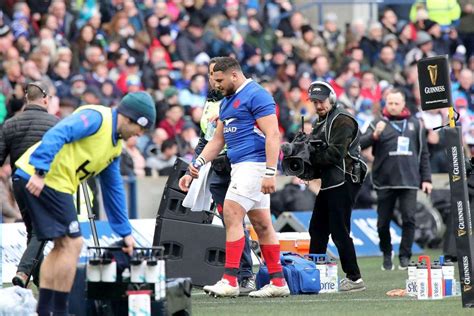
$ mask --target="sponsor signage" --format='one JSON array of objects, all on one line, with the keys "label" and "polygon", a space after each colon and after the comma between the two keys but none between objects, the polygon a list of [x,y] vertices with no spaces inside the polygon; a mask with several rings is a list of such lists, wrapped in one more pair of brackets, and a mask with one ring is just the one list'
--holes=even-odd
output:
[{"label": "sponsor signage", "polygon": [[[3,235],[2,243],[0,243],[0,286],[3,279],[3,283],[10,283],[13,276],[15,275],[18,264],[22,255],[26,248],[26,231],[24,223],[12,223],[10,224],[0,224],[0,240]],[[136,220],[130,220],[132,227],[132,233],[138,247],[148,247],[152,246],[153,237],[155,228],[156,219],[140,219]],[[108,246],[121,239],[121,237],[113,232],[110,227],[108,222],[98,220],[95,221],[99,239],[100,246]],[[88,257],[93,253],[87,250],[87,246],[94,246],[94,242],[91,234],[89,222],[81,222],[79,224],[84,240],[83,248],[80,257],[80,263],[86,263]],[[50,241],[45,248],[45,254],[49,253],[53,245]]]},{"label": "sponsor signage", "polygon": [[449,107],[452,104],[451,99],[451,86],[450,82],[448,61],[446,56],[437,56],[419,60],[417,64],[419,85],[422,109],[426,110]]},{"label": "sponsor signage", "polygon": [[449,128],[444,130],[446,137],[447,152],[449,164],[449,173],[451,196],[451,214],[453,221],[456,243],[461,289],[462,303],[464,307],[474,307],[474,293],[472,276],[473,270],[474,245],[472,223],[472,216],[469,203],[465,165],[464,163],[465,159],[462,144],[462,134],[460,126],[455,128]]}]

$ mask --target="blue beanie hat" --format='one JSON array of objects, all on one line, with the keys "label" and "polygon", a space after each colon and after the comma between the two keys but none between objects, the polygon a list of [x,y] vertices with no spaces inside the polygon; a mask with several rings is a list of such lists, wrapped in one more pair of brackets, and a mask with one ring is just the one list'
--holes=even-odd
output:
[{"label": "blue beanie hat", "polygon": [[156,113],[155,104],[152,98],[149,93],[143,92],[136,92],[134,93],[130,93],[123,97],[117,109],[119,113],[129,118],[134,122],[143,127],[147,129],[151,129],[155,124],[156,117]]}]

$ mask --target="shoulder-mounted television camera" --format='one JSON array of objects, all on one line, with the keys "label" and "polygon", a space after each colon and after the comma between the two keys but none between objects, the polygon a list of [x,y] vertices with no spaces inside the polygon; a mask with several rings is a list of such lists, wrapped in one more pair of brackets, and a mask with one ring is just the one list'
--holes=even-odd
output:
[{"label": "shoulder-mounted television camera", "polygon": [[327,148],[327,144],[321,140],[313,140],[310,135],[305,134],[302,129],[295,137],[291,143],[284,143],[280,146],[283,154],[282,165],[283,174],[290,176],[295,176],[304,180],[311,180],[321,178],[321,170],[320,166],[314,166],[311,161],[311,155],[316,152],[324,150]]}]

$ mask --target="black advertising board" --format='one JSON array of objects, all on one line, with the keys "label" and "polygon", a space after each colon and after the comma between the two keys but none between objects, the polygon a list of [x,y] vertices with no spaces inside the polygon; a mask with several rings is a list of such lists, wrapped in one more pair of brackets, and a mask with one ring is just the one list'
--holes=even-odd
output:
[{"label": "black advertising board", "polygon": [[444,129],[447,149],[447,153],[449,164],[449,175],[451,195],[451,212],[453,229],[455,236],[459,271],[461,294],[463,307],[474,307],[474,288],[473,269],[474,245],[472,221],[473,217],[471,213],[467,185],[467,181],[463,148],[462,143],[462,134],[460,126],[453,128],[448,128]]},{"label": "black advertising board", "polygon": [[427,110],[448,107],[452,105],[451,98],[451,88],[449,72],[449,66],[447,57],[443,55],[444,56],[436,56],[419,60],[417,64],[418,72],[418,77],[422,109]]}]

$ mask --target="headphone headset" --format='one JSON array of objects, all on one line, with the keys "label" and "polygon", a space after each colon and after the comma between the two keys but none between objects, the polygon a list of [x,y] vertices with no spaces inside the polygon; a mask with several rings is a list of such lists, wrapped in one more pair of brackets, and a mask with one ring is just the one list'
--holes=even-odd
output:
[{"label": "headphone headset", "polygon": [[26,85],[25,92],[25,97],[28,93],[28,87],[32,86],[38,88],[41,92],[43,94],[43,98],[46,98],[48,95],[45,90],[36,84],[34,83],[29,83]]},{"label": "headphone headset", "polygon": [[43,95],[43,98],[46,98],[48,95],[46,91],[41,87],[38,85],[34,83],[29,83],[26,85],[25,92],[25,97],[28,101],[28,88],[31,86],[35,87],[40,90]]},{"label": "headphone headset", "polygon": [[311,92],[314,87],[315,86],[320,85],[325,87],[329,89],[330,91],[330,93],[328,97],[329,102],[333,107],[337,102],[337,97],[335,92],[332,86],[329,84],[323,81],[317,81],[319,80],[312,82],[308,90],[309,95],[311,95]]}]

